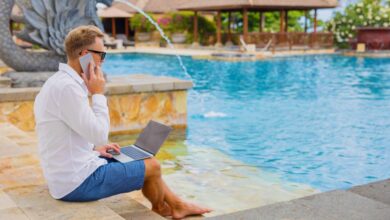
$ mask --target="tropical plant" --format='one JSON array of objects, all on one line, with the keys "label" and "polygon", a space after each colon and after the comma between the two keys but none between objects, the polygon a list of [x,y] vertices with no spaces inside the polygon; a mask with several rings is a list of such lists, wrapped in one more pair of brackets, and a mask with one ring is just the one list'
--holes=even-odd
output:
[{"label": "tropical plant", "polygon": [[170,15],[163,15],[163,16],[158,18],[157,21],[158,25],[165,31],[163,32],[170,32],[171,30],[171,25],[172,19]]},{"label": "tropical plant", "polygon": [[190,23],[192,22],[191,19],[192,13],[186,12],[177,12],[179,13],[174,13],[166,14],[161,17],[157,20],[157,22],[161,28],[165,31],[173,33],[176,32],[184,32],[189,31]]},{"label": "tropical plant", "polygon": [[[138,32],[150,32],[155,30],[155,26],[145,17],[141,14],[135,14],[131,19],[131,28],[137,31]],[[152,17],[152,15],[150,14],[148,15]]]},{"label": "tropical plant", "polygon": [[173,13],[172,16],[171,26],[173,32],[184,32],[189,30],[189,28],[191,21],[191,14],[183,12],[179,13]]},{"label": "tropical plant", "polygon": [[335,39],[337,46],[341,48],[346,48],[350,46],[348,42],[356,36],[356,27],[390,27],[390,0],[361,0],[354,4],[348,5],[343,12],[336,12],[331,20],[327,24],[327,28],[334,33]]},{"label": "tropical plant", "polygon": [[[176,13],[165,14],[156,20],[159,25],[166,33],[171,34],[179,32],[186,32],[187,38],[187,43],[191,43],[193,39],[194,19],[194,14],[191,12],[180,12]],[[216,26],[213,21],[208,19],[204,16],[198,14],[198,29],[199,39],[201,42],[206,38],[211,35],[215,35],[216,30]]]},{"label": "tropical plant", "polygon": [[[199,41],[202,42],[207,42],[207,38],[211,36],[214,36],[216,32],[216,25],[214,21],[206,18],[205,16],[201,15],[198,14],[198,27]],[[192,14],[190,21],[188,30],[191,30],[188,38],[187,41],[189,42],[193,42],[193,31],[192,31],[194,28],[194,17]]]}]

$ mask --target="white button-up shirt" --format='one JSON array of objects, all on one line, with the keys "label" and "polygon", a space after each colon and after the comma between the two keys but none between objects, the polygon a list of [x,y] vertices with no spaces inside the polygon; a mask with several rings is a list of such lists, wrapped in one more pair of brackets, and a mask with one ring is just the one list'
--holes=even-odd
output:
[{"label": "white button-up shirt", "polygon": [[59,71],[47,80],[40,91],[35,100],[34,111],[39,144],[39,152],[40,160],[44,175],[47,181],[50,193],[54,198],[58,199],[64,197],[75,189],[100,166],[106,164],[106,160],[99,158],[99,153],[93,150],[94,145],[99,146],[107,144],[108,140],[109,126],[109,117],[106,97],[104,95],[96,94],[92,96],[92,106],[90,106],[88,96],[88,90],[83,80],[72,67],[66,64],[59,64]]}]

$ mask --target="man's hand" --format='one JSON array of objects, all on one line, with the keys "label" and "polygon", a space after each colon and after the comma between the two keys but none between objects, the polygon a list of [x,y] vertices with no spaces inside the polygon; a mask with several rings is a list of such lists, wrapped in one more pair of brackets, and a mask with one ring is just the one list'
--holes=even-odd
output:
[{"label": "man's hand", "polygon": [[95,147],[94,150],[99,152],[101,157],[102,156],[108,158],[112,158],[112,156],[109,152],[108,154],[107,151],[112,149],[113,150],[118,153],[120,153],[120,146],[116,143],[110,143],[112,144],[108,144],[103,146]]},{"label": "man's hand", "polygon": [[97,94],[102,94],[104,93],[105,81],[102,70],[101,70],[100,66],[96,65],[96,67],[91,61],[88,66],[89,74],[90,76],[88,80],[87,77],[85,73],[82,73],[82,77],[89,91],[92,95]]}]

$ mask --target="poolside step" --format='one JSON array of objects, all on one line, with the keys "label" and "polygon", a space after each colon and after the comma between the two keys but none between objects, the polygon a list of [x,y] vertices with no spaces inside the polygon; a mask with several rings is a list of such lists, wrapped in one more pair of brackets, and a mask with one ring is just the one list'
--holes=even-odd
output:
[{"label": "poolside step", "polygon": [[4,192],[0,192],[0,219],[12,219],[4,217],[18,216],[18,219],[91,219],[108,219],[112,220],[121,219],[137,219],[154,220],[165,219],[133,200],[124,194],[93,202],[64,202],[54,199],[50,196],[46,185],[31,185],[27,186],[24,186],[5,189]]},{"label": "poolside step", "polygon": [[37,145],[35,134],[22,131],[10,124],[6,123],[0,123],[0,219],[101,219],[160,219],[165,219],[134,200],[127,194],[123,194],[105,199],[96,202],[80,203],[69,203],[55,200],[49,194],[36,151]]},{"label": "poolside step", "polygon": [[349,190],[348,191],[352,192],[371,199],[390,205],[390,179],[389,179],[381,181],[372,183],[366,185],[358,186],[354,187]]},{"label": "poolside step", "polygon": [[103,199],[99,201],[101,202],[125,219],[136,219],[149,220],[153,220],[166,219],[155,213],[148,208],[131,198],[130,193],[125,193],[127,194],[122,194]]},{"label": "poolside step", "polygon": [[[113,219],[124,219],[100,202],[76,203],[69,203],[56,200],[50,197],[47,187],[43,185],[33,185],[31,186],[27,186],[12,188],[4,190],[8,197],[13,200],[17,208],[22,210],[25,215],[30,219]],[[4,211],[5,210],[1,210],[0,213]]]},{"label": "poolside step", "polygon": [[[327,192],[285,202],[278,203],[257,208],[242,211],[234,213],[210,218],[211,219],[221,219],[225,220],[236,219],[262,219],[266,220],[287,219],[295,219],[306,220],[310,219],[321,220],[344,219],[350,220],[365,219],[387,220],[390,219],[390,205],[357,194],[349,191],[338,190],[336,191]],[[383,185],[383,183],[374,186],[380,194]],[[389,195],[389,191],[387,187],[385,194]]]}]

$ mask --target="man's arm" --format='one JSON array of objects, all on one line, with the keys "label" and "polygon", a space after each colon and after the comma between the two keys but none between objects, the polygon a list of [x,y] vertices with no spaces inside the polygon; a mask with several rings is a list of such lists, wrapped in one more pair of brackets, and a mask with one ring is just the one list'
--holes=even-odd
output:
[{"label": "man's arm", "polygon": [[89,105],[89,102],[82,90],[76,85],[68,85],[62,90],[61,101],[59,99],[61,119],[75,131],[90,142],[97,146],[101,146],[107,144],[108,140],[109,126],[109,117],[106,97],[101,94],[96,94],[92,95],[92,109]]}]

